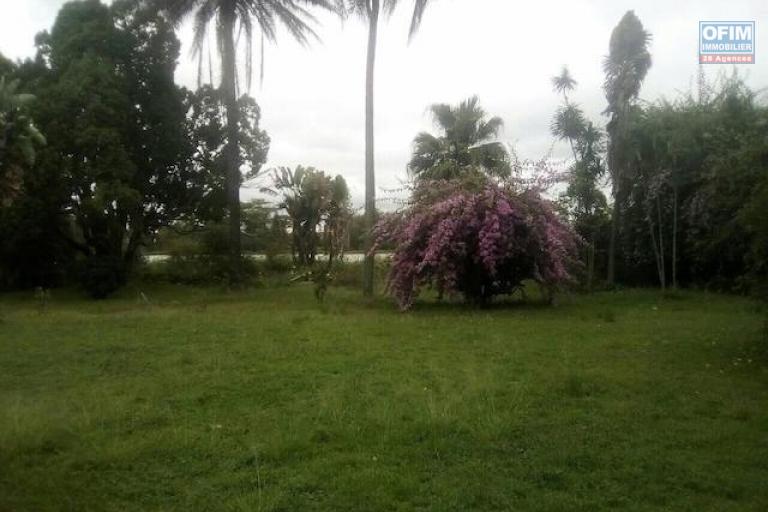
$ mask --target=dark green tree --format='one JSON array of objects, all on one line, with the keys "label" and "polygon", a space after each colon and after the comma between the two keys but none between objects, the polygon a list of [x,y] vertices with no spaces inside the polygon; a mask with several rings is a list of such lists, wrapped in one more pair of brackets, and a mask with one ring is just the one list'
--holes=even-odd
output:
[{"label": "dark green tree", "polygon": [[606,195],[600,190],[600,182],[605,172],[603,158],[603,133],[590,122],[588,122],[574,143],[578,158],[571,168],[567,183],[567,188],[562,195],[574,224],[574,228],[584,241],[586,278],[586,286],[589,291],[593,288],[596,271],[598,247],[603,245],[605,229],[609,221]]},{"label": "dark green tree", "polygon": [[240,208],[241,164],[239,147],[240,109],[238,103],[236,33],[244,34],[247,52],[246,59],[249,68],[246,73],[249,83],[252,41],[256,28],[260,29],[263,36],[271,41],[275,41],[278,22],[282,24],[296,40],[305,45],[315,34],[310,25],[314,19],[306,8],[312,6],[332,10],[336,8],[330,0],[154,0],[175,24],[189,17],[194,19],[194,49],[200,57],[209,26],[215,24],[217,47],[221,58],[221,82],[220,91],[226,111],[227,143],[225,147],[226,173],[225,184],[229,231],[230,285],[239,285],[241,278],[241,217]]},{"label": "dark green tree", "polygon": [[171,26],[160,16],[132,1],[117,2],[110,8],[95,0],[68,3],[62,8],[50,33],[39,36],[39,61],[46,63],[47,72],[40,82],[40,101],[36,111],[42,130],[49,134],[49,144],[42,153],[39,164],[43,172],[62,175],[68,195],[62,211],[71,221],[64,238],[84,256],[83,283],[96,298],[106,296],[126,281],[141,246],[149,235],[178,216],[187,203],[184,199],[192,177],[192,145],[188,139],[184,94],[174,83],[173,76],[180,46]]},{"label": "dark green tree", "polygon": [[709,85],[707,97],[686,95],[671,101],[663,100],[635,109],[630,134],[633,146],[631,186],[627,188],[617,242],[617,261],[623,283],[647,285],[656,282],[662,287],[693,284],[723,290],[746,292],[754,287],[765,265],[759,245],[760,223],[756,208],[760,204],[768,156],[768,144],[764,127],[768,125],[768,108],[736,77],[724,78],[719,85]]},{"label": "dark green tree", "polygon": [[610,286],[614,283],[615,277],[616,244],[621,212],[626,196],[630,171],[630,165],[633,155],[632,140],[629,136],[633,117],[632,113],[643,81],[651,65],[651,57],[648,48],[651,37],[633,11],[629,10],[622,18],[611,34],[608,54],[603,63],[605,78],[604,87],[608,104],[605,113],[610,116],[607,128],[608,136],[608,167],[612,184],[613,200],[611,232],[608,259],[607,280]]},{"label": "dark green tree", "polygon": [[[197,184],[192,190],[196,196],[193,209],[188,210],[193,219],[186,219],[200,226],[210,221],[221,222],[225,220],[228,208],[225,185],[227,173],[227,157],[226,149],[229,143],[226,114],[221,110],[222,98],[220,90],[207,85],[188,95],[187,102],[189,110],[189,137],[195,144],[193,162]],[[270,139],[266,132],[260,128],[261,111],[257,103],[251,97],[244,95],[238,99],[238,157],[241,172],[246,180],[257,177],[266,161],[270,143]]]}]

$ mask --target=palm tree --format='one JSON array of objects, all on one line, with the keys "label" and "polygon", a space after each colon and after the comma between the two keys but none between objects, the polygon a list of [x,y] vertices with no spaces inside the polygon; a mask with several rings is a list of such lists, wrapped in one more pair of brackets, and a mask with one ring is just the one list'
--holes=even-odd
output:
[{"label": "palm tree", "polygon": [[564,101],[564,105],[558,108],[554,117],[551,127],[552,134],[562,140],[566,139],[570,144],[575,161],[578,161],[577,151],[575,146],[585,127],[586,122],[582,111],[576,104],[571,104],[568,97],[568,93],[576,88],[577,83],[568,70],[567,66],[563,66],[560,75],[552,77],[552,82],[554,91],[563,95]]},{"label": "palm tree", "polygon": [[551,79],[555,92],[563,94],[566,103],[568,103],[568,98],[567,93],[575,89],[577,82],[571,75],[567,66],[563,66],[560,75],[556,76]]},{"label": "palm tree", "polygon": [[235,31],[239,29],[245,36],[247,52],[247,76],[250,84],[250,57],[255,26],[259,28],[263,37],[270,41],[276,41],[277,24],[282,24],[296,40],[303,44],[308,43],[309,39],[317,37],[311,25],[316,20],[308,10],[312,6],[335,11],[335,3],[330,0],[156,0],[172,21],[178,23],[189,17],[194,18],[194,38],[193,51],[200,57],[209,25],[215,23],[217,46],[221,59],[221,87],[227,115],[227,143],[225,150],[227,165],[225,184],[229,217],[229,237],[230,283],[237,286],[241,280],[241,241],[240,237],[241,223],[239,190],[241,182],[238,130],[240,113],[238,107],[236,52]]},{"label": "palm tree", "polygon": [[643,81],[651,65],[651,57],[648,48],[651,37],[638,18],[631,9],[622,18],[612,32],[609,47],[609,55],[605,58],[603,66],[606,76],[604,84],[608,105],[604,113],[611,117],[606,127],[609,135],[608,162],[614,200],[608,260],[608,283],[613,285],[615,277],[615,264],[616,242],[621,209],[625,193],[623,181],[627,179],[628,167],[632,152],[629,133],[632,108],[638,96]]},{"label": "palm tree", "polygon": [[19,80],[7,81],[5,76],[0,78],[0,204],[8,204],[18,192],[21,185],[21,170],[24,165],[32,166],[36,159],[36,146],[45,144],[45,139],[35,126],[27,112],[28,105],[36,98],[32,95],[18,92]]},{"label": "palm tree", "polygon": [[487,118],[486,112],[480,107],[478,98],[474,96],[455,106],[444,104],[434,104],[430,108],[435,123],[443,131],[439,137],[425,132],[418,134],[414,140],[414,150],[408,166],[410,172],[418,179],[452,179],[467,175],[472,172],[481,171],[489,176],[504,178],[510,176],[511,168],[508,152],[501,143],[494,141],[503,125],[502,119],[498,117]]},{"label": "palm tree", "polygon": [[586,128],[586,120],[582,111],[577,105],[566,102],[563,106],[558,107],[551,125],[551,130],[552,134],[562,140],[568,140],[572,150],[573,157],[576,162],[579,160],[576,148],[578,142]]},{"label": "palm tree", "polygon": [[[382,13],[391,14],[399,2],[395,0],[340,0],[347,13],[359,16],[368,22],[367,62],[366,67],[366,103],[365,110],[366,114],[365,131],[365,207],[366,229],[370,233],[375,222],[376,213],[375,206],[374,134],[374,76],[379,17]],[[363,268],[363,294],[368,297],[373,296],[374,286],[374,257],[371,251],[373,241],[369,233],[366,239],[366,252]],[[429,0],[414,0],[414,8],[411,20],[409,35],[409,41],[418,30]]]}]

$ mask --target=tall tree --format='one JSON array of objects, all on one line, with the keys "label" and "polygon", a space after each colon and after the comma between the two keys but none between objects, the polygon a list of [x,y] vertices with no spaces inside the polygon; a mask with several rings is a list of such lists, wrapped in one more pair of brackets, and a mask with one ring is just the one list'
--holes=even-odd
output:
[{"label": "tall tree", "polygon": [[83,283],[95,297],[105,296],[125,282],[140,247],[148,236],[175,216],[188,187],[192,148],[186,132],[186,113],[182,91],[174,84],[174,70],[180,46],[170,25],[162,18],[131,1],[114,2],[111,9],[96,0],[65,3],[50,33],[39,37],[39,61],[46,63],[46,72],[41,82],[35,114],[44,132],[49,134],[49,145],[41,152],[39,166],[46,172],[62,176],[67,195],[62,208],[72,222],[64,236],[84,257]]},{"label": "tall tree", "polygon": [[[206,85],[187,95],[189,117],[189,136],[196,144],[193,161],[199,181],[194,190],[196,196],[191,220],[196,224],[204,224],[209,221],[221,222],[225,219],[227,207],[227,198],[224,183],[227,172],[227,155],[226,150],[228,141],[227,118],[220,107],[222,97],[221,90]],[[238,142],[240,169],[247,179],[257,176],[266,160],[270,144],[270,139],[266,132],[260,128],[261,111],[257,103],[250,96],[244,95],[238,99],[239,119]]]},{"label": "tall tree", "polygon": [[615,274],[616,244],[621,211],[626,193],[625,184],[632,156],[632,141],[629,135],[633,108],[643,81],[651,65],[651,56],[648,49],[651,38],[634,12],[630,10],[622,18],[612,32],[609,45],[609,55],[605,58],[603,66],[606,75],[604,85],[608,106],[604,112],[611,117],[606,128],[609,134],[608,155],[608,166],[612,182],[612,190],[614,199],[608,260],[607,280],[609,285],[614,284]]},{"label": "tall tree", "polygon": [[459,178],[471,173],[480,172],[492,177],[504,178],[510,176],[511,168],[509,155],[503,144],[494,140],[504,124],[500,117],[488,117],[485,111],[480,107],[477,96],[465,100],[454,106],[446,104],[435,104],[429,107],[435,123],[443,133],[437,136],[424,132],[417,135],[413,144],[414,150],[408,166],[409,171],[418,179],[450,179]]},{"label": "tall tree", "polygon": [[276,41],[277,24],[282,24],[296,40],[303,44],[316,35],[310,25],[315,19],[307,9],[312,6],[335,11],[335,4],[330,0],[156,0],[161,8],[177,23],[189,17],[194,19],[194,50],[200,57],[209,26],[215,23],[217,46],[221,60],[221,91],[227,115],[227,145],[225,149],[227,168],[225,184],[228,211],[229,237],[230,284],[239,285],[242,273],[241,250],[241,220],[239,191],[241,183],[239,138],[240,112],[238,107],[236,31],[240,31],[245,35],[248,67],[247,74],[250,82],[250,56],[254,31],[257,25],[265,39]]},{"label": "tall tree", "polygon": [[[365,247],[366,253],[363,268],[363,295],[370,298],[374,291],[374,263],[372,230],[376,220],[375,192],[374,131],[374,77],[379,20],[381,14],[391,14],[400,0],[339,0],[344,7],[347,13],[359,16],[368,22],[368,33],[366,71],[365,130],[365,209],[366,227],[369,233],[366,240]],[[409,41],[418,30],[429,0],[414,0],[414,7],[409,32]]]},{"label": "tall tree", "polygon": [[582,110],[570,100],[568,94],[574,90],[577,83],[565,65],[559,75],[552,78],[553,90],[563,96],[563,104],[558,107],[551,125],[551,133],[560,140],[567,140],[571,148],[574,162],[569,171],[568,186],[560,198],[565,201],[577,232],[585,240],[586,258],[586,289],[592,289],[596,262],[596,243],[606,212],[606,199],[599,187],[599,181],[603,174],[604,168],[601,156],[603,152],[602,133],[592,122],[586,120]]},{"label": "tall tree", "polygon": [[568,93],[575,89],[575,88],[578,83],[572,76],[567,66],[563,66],[559,75],[552,77],[551,80],[553,88],[558,94],[562,94],[566,103],[569,103]]}]

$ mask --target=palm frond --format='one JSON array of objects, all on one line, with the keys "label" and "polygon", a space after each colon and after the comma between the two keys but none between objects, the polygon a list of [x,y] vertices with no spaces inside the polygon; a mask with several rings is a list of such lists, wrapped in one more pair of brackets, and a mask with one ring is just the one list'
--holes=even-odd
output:
[{"label": "palm frond", "polygon": [[414,9],[411,21],[408,38],[410,42],[418,30],[422,21],[424,13],[428,4],[429,0],[414,0]]},{"label": "palm frond", "polygon": [[604,87],[609,103],[607,112],[615,111],[619,105],[636,98],[652,62],[648,46],[651,40],[651,36],[644,28],[638,17],[630,10],[622,18],[612,32],[609,45],[609,55],[604,58],[603,66],[606,76]]},{"label": "palm frond", "polygon": [[450,105],[446,104],[434,104],[429,107],[429,109],[437,125],[444,130],[450,130],[456,125],[456,116],[454,111]]},{"label": "palm frond", "polygon": [[476,137],[480,141],[484,141],[497,136],[503,127],[504,123],[500,117],[494,117],[485,122],[479,121]]},{"label": "palm frond", "polygon": [[246,85],[250,90],[252,78],[253,39],[258,25],[262,41],[260,81],[263,80],[263,41],[276,41],[278,23],[283,24],[288,31],[300,44],[304,45],[319,38],[313,27],[317,20],[309,8],[319,8],[338,13],[342,11],[343,0],[154,0],[156,6],[173,24],[178,25],[188,17],[192,17],[194,33],[192,48],[193,55],[198,58],[198,83],[202,74],[202,53],[209,27],[215,23],[216,27],[217,50],[221,53],[224,39],[223,31],[230,27],[224,24],[221,15],[222,9],[226,6],[234,10],[236,25],[241,35],[245,38],[246,68]]},{"label": "palm frond", "polygon": [[586,129],[586,121],[582,110],[576,104],[567,104],[558,108],[551,124],[551,131],[554,136],[560,139],[568,139],[575,140],[581,137]]},{"label": "palm frond", "polygon": [[562,70],[558,76],[552,77],[551,81],[552,81],[554,91],[558,93],[566,93],[571,91],[577,86],[577,82],[571,75],[569,70],[567,66],[563,66]]},{"label": "palm frond", "polygon": [[280,20],[285,27],[298,42],[303,45],[307,45],[310,38],[317,40],[319,37],[309,24],[316,22],[316,18],[306,9],[298,5],[293,0],[287,0],[283,1],[277,0],[272,0],[271,3],[273,7],[272,11],[275,17]]}]

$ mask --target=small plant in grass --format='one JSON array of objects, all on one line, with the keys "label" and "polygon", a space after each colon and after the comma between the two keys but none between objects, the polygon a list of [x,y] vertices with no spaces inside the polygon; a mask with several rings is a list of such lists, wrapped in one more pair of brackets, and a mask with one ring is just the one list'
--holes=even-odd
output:
[{"label": "small plant in grass", "polygon": [[409,309],[422,287],[431,286],[441,295],[459,294],[472,303],[485,304],[497,295],[513,293],[522,288],[524,280],[533,280],[540,284],[551,300],[554,291],[572,279],[571,268],[577,264],[578,235],[555,212],[551,204],[533,190],[519,191],[513,186],[487,182],[475,189],[464,187],[449,182],[429,185],[431,192],[420,195],[404,210],[386,217],[376,226],[375,235],[378,244],[393,243],[395,247],[387,286],[402,309]]},{"label": "small plant in grass", "polygon": [[51,296],[50,290],[39,286],[35,290],[35,298],[37,306],[38,311],[41,315],[46,312],[48,308],[48,306]]}]

